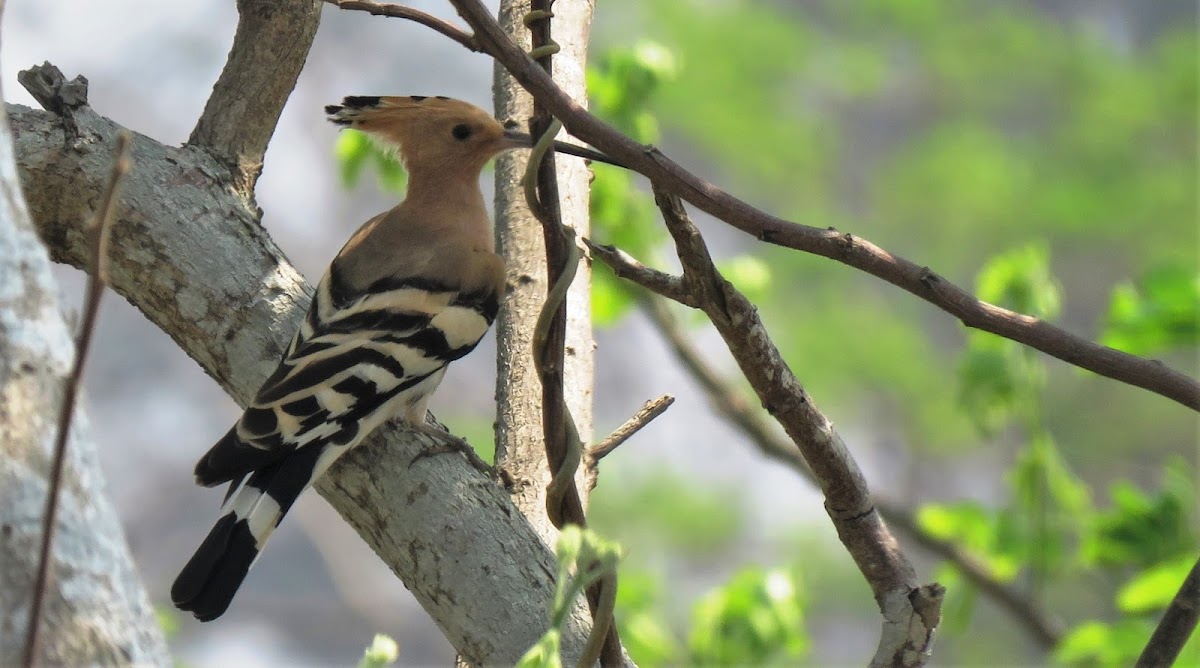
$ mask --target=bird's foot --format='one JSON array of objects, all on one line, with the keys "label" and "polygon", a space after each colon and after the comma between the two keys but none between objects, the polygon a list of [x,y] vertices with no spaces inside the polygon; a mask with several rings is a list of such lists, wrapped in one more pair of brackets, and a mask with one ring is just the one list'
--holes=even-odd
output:
[{"label": "bird's foot", "polygon": [[493,479],[497,479],[496,469],[488,464],[479,456],[471,445],[464,440],[438,427],[429,424],[412,425],[412,429],[427,435],[436,441],[436,445],[417,454],[409,464],[409,469],[417,462],[425,458],[441,454],[458,453],[462,454],[473,468]]}]

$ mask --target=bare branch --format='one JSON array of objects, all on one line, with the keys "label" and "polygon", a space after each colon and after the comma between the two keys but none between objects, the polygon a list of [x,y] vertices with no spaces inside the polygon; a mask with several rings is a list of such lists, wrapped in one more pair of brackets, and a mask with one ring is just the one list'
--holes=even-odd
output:
[{"label": "bare branch", "polygon": [[589,239],[583,240],[589,249],[593,258],[598,258],[608,266],[618,277],[626,279],[667,298],[693,308],[700,308],[700,303],[684,286],[679,278],[665,273],[643,264],[622,250],[612,246],[597,244]]},{"label": "bare branch", "polygon": [[[385,425],[324,475],[316,487],[406,585],[455,647],[473,664],[512,664],[541,636],[553,591],[554,557],[502,489],[459,456],[417,457],[438,444],[425,434]],[[135,136],[133,150],[139,168],[127,180],[112,232],[111,285],[168,334],[240,403],[248,402],[270,372],[305,311],[311,290],[232,190],[219,164],[204,150],[169,148],[143,136]],[[88,141],[71,145],[64,141],[66,121],[48,113],[7,104],[16,138],[18,166],[34,221],[54,258],[78,267],[87,262],[87,239],[80,231],[79,213],[98,200],[107,165],[96,149],[112,143],[119,127],[85,106],[74,111],[71,122]],[[563,639],[565,660],[577,659],[591,625],[582,606],[572,617]],[[435,554],[454,554],[454,559],[432,559]],[[511,591],[527,592],[513,599]]]},{"label": "bare branch", "polygon": [[42,537],[25,644],[23,663],[26,668],[32,668],[37,662],[42,612],[49,581],[57,516],[71,422],[80,388],[83,370],[93,337],[101,299],[107,279],[107,261],[109,232],[121,183],[131,166],[129,155],[131,136],[127,130],[117,134],[116,155],[108,185],[101,200],[101,205],[91,224],[93,230],[92,257],[80,331],[77,338],[75,359],[71,371],[64,380],[63,398],[58,419],[42,529]]},{"label": "bare branch", "polygon": [[1136,668],[1159,668],[1173,665],[1195,629],[1200,615],[1200,561],[1196,561],[1159,623],[1136,663]]},{"label": "bare branch", "polygon": [[764,407],[779,422],[798,448],[824,495],[826,509],[842,541],[868,583],[885,619],[880,641],[872,666],[923,666],[931,650],[933,634],[940,622],[940,603],[944,590],[937,584],[919,585],[914,570],[876,509],[862,473],[830,421],[817,408],[788,367],[758,317],[757,308],[718,273],[701,236],[688,217],[679,198],[656,189],[656,198],[684,269],[683,282],[715,326]]},{"label": "bare branch", "polygon": [[324,0],[324,2],[338,7],[339,9],[361,11],[374,15],[408,20],[421,24],[449,38],[473,52],[481,52],[480,48],[470,34],[453,25],[427,13],[405,6],[396,4],[375,2],[368,0]]},{"label": "bare branch", "polygon": [[[816,484],[812,473],[794,444],[779,434],[735,387],[710,367],[661,299],[644,296],[641,300],[643,311],[671,348],[677,359],[706,393],[715,409],[739,429],[762,454],[791,468],[811,484]],[[979,559],[953,542],[935,537],[922,529],[910,511],[898,502],[876,496],[875,505],[885,520],[918,545],[951,564],[973,585],[1013,616],[1044,649],[1053,648],[1063,636],[1062,623],[1050,617],[1040,604],[1012,585],[997,580]]]},{"label": "bare branch", "polygon": [[254,185],[262,169],[263,156],[283,108],[294,86],[309,51],[319,23],[321,0],[238,0],[239,21],[233,44],[224,68],[189,139],[189,144],[204,148],[235,174],[234,187],[249,202],[253,201]]},{"label": "bare branch", "polygon": [[586,457],[596,463],[609,454],[656,418],[664,413],[674,402],[675,398],[667,393],[655,399],[648,401],[632,416],[602,441],[588,449]]},{"label": "bare branch", "polygon": [[650,179],[656,187],[678,196],[732,226],[766,242],[827,257],[876,276],[927,301],[961,320],[965,326],[981,329],[1024,344],[1076,366],[1161,395],[1200,412],[1200,382],[1157,361],[1141,358],[1094,343],[1046,322],[983,302],[933,271],[853,235],[793,223],[765,213],[692,174],[652,146],[641,145],[594,116],[562,90],[503,31],[480,0],[451,0],[459,13],[475,31],[475,41],[554,114],[573,135]]}]

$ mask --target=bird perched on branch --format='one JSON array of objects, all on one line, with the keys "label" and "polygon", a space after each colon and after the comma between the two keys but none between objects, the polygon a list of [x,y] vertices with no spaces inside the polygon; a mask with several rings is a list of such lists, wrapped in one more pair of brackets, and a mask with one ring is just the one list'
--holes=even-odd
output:
[{"label": "bird perched on branch", "polygon": [[[388,419],[398,416],[414,427],[424,427],[428,400],[444,376],[447,364],[466,355],[477,345],[495,319],[505,280],[503,260],[497,255],[479,180],[484,165],[502,150],[530,146],[529,136],[506,130],[481,108],[443,97],[349,97],[325,109],[333,124],[358,129],[397,151],[408,173],[408,193],[402,204],[367,221],[342,248],[319,283],[310,308],[273,374],[266,380],[238,422],[200,459],[195,469],[196,483],[209,487],[230,482],[219,520],[175,581],[171,591],[172,603],[205,622],[223,614],[266,541],[301,492],[313,484],[337,459]],[[582,148],[555,142],[559,150],[596,159],[605,157]]]}]

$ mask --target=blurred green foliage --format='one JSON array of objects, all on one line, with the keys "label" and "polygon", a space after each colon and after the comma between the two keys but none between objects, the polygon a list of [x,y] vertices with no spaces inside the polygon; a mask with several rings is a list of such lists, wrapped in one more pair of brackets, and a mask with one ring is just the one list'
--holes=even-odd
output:
[{"label": "blurred green foliage", "polygon": [[667,470],[656,469],[647,475],[622,480],[621,494],[610,494],[608,490],[598,491],[601,502],[593,506],[589,514],[590,521],[606,533],[610,530],[619,530],[623,540],[633,539],[644,545],[651,544],[658,548],[698,555],[714,554],[730,544],[739,533],[747,518],[747,510],[734,489],[721,486],[698,487],[682,477]]},{"label": "blurred green foliage", "polygon": [[345,129],[340,132],[334,149],[339,168],[339,172],[343,187],[350,189],[357,187],[364,171],[369,165],[376,176],[377,184],[381,190],[402,194],[406,191],[407,173],[392,151],[383,148],[365,133],[354,129]]},{"label": "blurred green foliage", "polygon": [[796,578],[786,570],[751,568],[738,573],[725,585],[701,598],[694,608],[692,628],[689,638],[689,663],[696,665],[742,666],[747,665],[791,665],[808,651],[809,641],[804,626],[804,608]]},{"label": "blurred green foliage", "polygon": [[[1094,307],[1115,285],[1174,266],[1194,285],[1200,233],[1197,229],[1196,99],[1198,78],[1196,30],[1187,20],[1168,26],[1152,40],[1131,48],[1128,38],[1101,33],[1092,16],[1056,16],[1023,4],[868,0],[805,3],[803,8],[730,0],[696,3],[625,3],[619,15],[599,12],[598,42],[630,43],[630,33],[659,41],[675,54],[673,71],[646,97],[644,85],[633,87],[659,119],[658,127],[685,165],[766,209],[805,224],[850,230],[965,285],[984,262],[1003,250],[1034,244],[1069,265],[1059,292],[1071,304],[1069,329],[1099,339],[1103,318]],[[898,429],[915,447],[945,449],[971,440],[973,429],[947,385],[958,335],[944,314],[934,314],[919,301],[822,259],[756,247],[776,287],[757,302],[794,371],[827,402],[868,396],[895,408]],[[1196,341],[1196,303],[1171,295],[1138,308],[1163,315],[1144,354],[1180,349]],[[599,229],[611,224],[644,224],[644,216],[600,216]],[[655,265],[660,249],[626,248],[633,256]],[[609,323],[622,312],[607,301],[600,322]],[[608,84],[595,109],[605,114],[612,87]],[[717,253],[744,253],[745,243],[715,249]]]},{"label": "blurred green foliage", "polygon": [[[604,53],[587,71],[586,78],[592,110],[635,140],[645,143],[658,142],[659,132],[657,120],[645,108],[664,82],[673,79],[676,73],[676,65],[669,51],[655,43],[643,42],[628,48],[614,48]],[[590,213],[594,238],[601,243],[612,244],[652,265],[656,264],[658,248],[668,237],[657,219],[657,211],[651,198],[636,188],[633,175],[625,170],[597,164],[591,192]],[[612,326],[632,308],[634,302],[629,289],[603,264],[595,263],[593,275],[593,318],[598,326]]]},{"label": "blurred green foliage", "polygon": [[805,603],[797,574],[786,569],[750,567],[739,571],[726,583],[711,590],[699,598],[692,607],[685,642],[675,633],[664,609],[664,593],[659,579],[638,571],[622,575],[618,597],[618,622],[622,641],[633,659],[641,666],[688,665],[719,666],[771,665],[793,665],[807,655],[811,643],[805,625]]},{"label": "blurred green foliage", "polygon": [[[1066,5],[928,0],[626,2],[599,6],[595,41],[601,48],[587,77],[593,110],[641,143],[666,143],[675,159],[758,206],[797,222],[853,232],[975,290],[979,297],[1135,354],[1160,357],[1194,375],[1200,334],[1197,118],[1200,72],[1195,11],[1132,2]],[[961,467],[969,487],[1001,489],[965,499],[927,488],[917,515],[923,530],[968,549],[998,578],[1051,608],[1072,627],[1051,658],[1067,665],[1129,666],[1199,550],[1194,416],[1164,399],[1065,367],[1011,341],[963,327],[917,298],[825,259],[765,246],[718,227],[704,227],[722,271],[753,299],[790,365],[834,419],[900,442],[914,470],[927,463]],[[821,649],[805,627],[816,622],[794,573],[802,567],[823,614],[853,585],[866,590],[845,559],[817,562],[811,550],[789,551],[775,567],[726,569],[730,579],[684,605],[679,572],[695,573],[697,564],[746,561],[748,512],[740,490],[696,485],[681,474],[641,471],[615,488],[606,472],[592,499],[592,525],[624,546],[617,619],[626,645],[639,665],[820,663]],[[670,243],[641,178],[598,164],[592,195],[593,235],[653,266],[670,269]],[[997,641],[996,616],[961,577],[945,566],[937,577],[950,588],[935,656],[942,664],[1024,662],[1039,650]],[[348,186],[373,164],[385,188],[403,187],[402,177],[363,138],[344,132],[337,151]],[[628,288],[597,263],[592,306],[598,325],[617,326],[636,304]],[[972,470],[982,445],[1005,469]],[[558,650],[545,643],[529,661],[550,666]],[[1194,638],[1182,662],[1200,663],[1200,644]],[[875,628],[875,611],[858,609],[861,628]],[[838,596],[819,588],[838,582]]]},{"label": "blurred green foliage", "polygon": [[384,634],[376,634],[373,638],[371,645],[365,649],[363,657],[358,664],[358,668],[385,668],[395,663],[399,654],[399,647],[395,640]]},{"label": "blurred green foliage", "polygon": [[1200,275],[1194,267],[1165,266],[1151,271],[1137,282],[1123,282],[1113,290],[1109,308],[1107,327],[1101,339],[1104,344],[1130,353],[1144,355],[1177,347],[1182,348],[1195,345],[1200,339]]},{"label": "blurred green foliage", "polygon": [[540,640],[532,646],[517,664],[519,668],[562,668],[560,652],[561,635],[579,598],[590,585],[615,572],[621,556],[621,548],[616,544],[602,538],[594,532],[569,524],[560,532],[556,547],[557,569],[555,582],[556,590],[550,614],[550,627]]},{"label": "blurred green foliage", "polygon": [[[779,4],[713,0],[699,3],[619,3],[620,11],[599,10],[596,42],[607,45],[589,76],[593,110],[642,143],[665,141],[676,160],[772,213],[816,227],[837,226],[925,264],[992,303],[1046,320],[1134,354],[1166,356],[1171,364],[1194,374],[1200,334],[1200,233],[1197,199],[1197,34],[1194,21],[1163,21],[1155,32],[1133,36],[1134,22],[1113,24],[1112,14],[1009,3],[889,0]],[[969,458],[984,442],[1010,453],[1000,498],[930,502],[917,512],[923,530],[969,549],[992,573],[1068,619],[1072,629],[1053,656],[1065,664],[1123,665],[1136,656],[1200,546],[1196,525],[1194,418],[1163,400],[1070,369],[1010,340],[963,328],[919,300],[831,262],[717,233],[709,238],[722,270],[754,300],[791,366],[824,406],[856,423],[855,404],[886,408],[888,434],[904,442],[911,456]],[[702,660],[687,641],[721,610],[738,618],[707,629],[709,637],[728,637],[733,646],[704,656],[706,663],[771,661],[758,643],[801,663],[808,639],[771,636],[771,603],[753,593],[764,571],[740,572],[682,619],[655,602],[679,594],[653,574],[710,555],[731,558],[745,535],[716,509],[741,497],[709,488],[700,498],[679,479],[609,495],[601,482],[591,513],[629,548],[620,601],[623,639],[648,666]],[[594,235],[653,266],[669,270],[670,245],[641,181],[598,165],[592,212]],[[951,588],[936,656],[943,662],[995,662],[1004,644],[970,641],[977,593],[945,567],[938,577]],[[594,310],[599,325],[615,326],[634,304],[627,289],[597,264]],[[704,541],[680,539],[673,527],[699,528],[688,516],[715,520]]]}]

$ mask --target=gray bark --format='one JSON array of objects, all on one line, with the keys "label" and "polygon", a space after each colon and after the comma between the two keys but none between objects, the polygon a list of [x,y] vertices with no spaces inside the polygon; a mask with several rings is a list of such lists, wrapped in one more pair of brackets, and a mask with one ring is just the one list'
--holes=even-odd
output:
[{"label": "gray bark", "polygon": [[[508,277],[507,299],[496,324],[498,347],[496,460],[511,480],[513,500],[550,545],[558,534],[546,515],[546,488],[551,478],[544,449],[541,384],[532,357],[533,330],[547,293],[545,249],[541,225],[528,211],[519,182],[526,168],[527,152],[511,152],[498,159],[496,171],[496,232],[499,252],[506,258]],[[591,441],[594,376],[594,348],[590,304],[590,266],[584,260],[569,293],[564,374],[565,398],[584,443]],[[584,75],[589,33],[594,3],[589,0],[555,4],[552,34],[563,50],[554,56],[555,80],[581,104],[587,105]],[[556,160],[563,223],[574,228],[580,237],[589,236],[589,170],[581,159],[561,158]],[[524,128],[532,112],[532,99],[501,66],[497,65],[494,82],[496,113],[501,122],[516,121]],[[529,9],[529,0],[501,1],[500,19],[506,30],[529,48],[529,33],[521,21]],[[585,505],[588,489],[582,470],[576,482]]]},{"label": "gray bark", "polygon": [[[127,181],[112,232],[112,287],[167,333],[239,402],[245,403],[277,363],[280,352],[302,317],[311,291],[259,224],[256,212],[233,187],[237,177],[226,165],[198,147],[172,148],[138,135],[132,150],[136,169]],[[474,665],[513,664],[545,629],[553,591],[553,556],[502,489],[456,454],[419,457],[433,445],[427,437],[386,425],[331,470],[316,488],[404,582],[461,654]],[[34,220],[54,259],[79,267],[85,257],[80,215],[98,198],[118,126],[85,106],[68,113],[68,119],[10,104],[16,138],[18,165]],[[575,662],[591,624],[582,612],[573,617],[564,637],[564,660]],[[259,567],[269,567],[269,548]],[[190,479],[189,472],[180,471],[180,480]]]},{"label": "gray bark", "polygon": [[[0,110],[0,307],[0,602],[0,665],[19,665],[23,653],[41,540],[52,449],[64,387],[74,356],[74,344],[60,312],[48,257],[28,218],[13,158],[13,144],[4,112]],[[96,446],[90,439],[86,417],[77,409],[69,439],[51,568],[40,635],[42,662],[52,665],[168,665],[167,647],[126,542],[116,512],[106,497]],[[76,212],[79,221],[88,213],[84,205]]]}]

